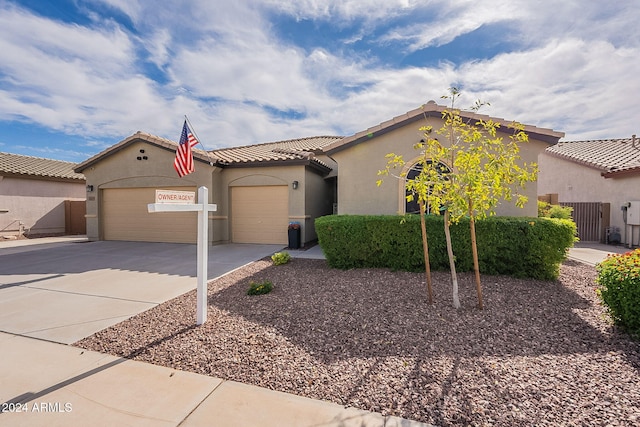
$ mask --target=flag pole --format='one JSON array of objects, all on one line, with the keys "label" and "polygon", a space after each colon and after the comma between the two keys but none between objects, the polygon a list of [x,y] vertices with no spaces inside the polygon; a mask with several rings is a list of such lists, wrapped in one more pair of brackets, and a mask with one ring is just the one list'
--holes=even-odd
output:
[{"label": "flag pole", "polygon": [[196,133],[194,128],[186,114],[184,116],[189,128],[193,134],[200,145],[201,145],[209,160],[210,166],[214,166],[214,164],[209,154],[209,153],[204,146],[201,140]]}]

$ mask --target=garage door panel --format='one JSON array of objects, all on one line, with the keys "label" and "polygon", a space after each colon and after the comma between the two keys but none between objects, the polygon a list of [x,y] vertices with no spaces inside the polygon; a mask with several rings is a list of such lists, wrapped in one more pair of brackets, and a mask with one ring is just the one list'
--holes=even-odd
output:
[{"label": "garage door panel", "polygon": [[240,243],[288,244],[287,232],[288,218],[288,186],[262,186],[260,187],[232,187],[231,192],[232,224],[232,241]]},{"label": "garage door panel", "polygon": [[[184,243],[195,243],[197,239],[197,212],[171,212],[150,214],[147,209],[147,204],[155,202],[155,188],[127,188],[125,189],[108,189],[102,190],[102,212],[103,239],[108,240],[115,240]],[[196,191],[192,188],[177,188],[162,188],[185,191]]]}]

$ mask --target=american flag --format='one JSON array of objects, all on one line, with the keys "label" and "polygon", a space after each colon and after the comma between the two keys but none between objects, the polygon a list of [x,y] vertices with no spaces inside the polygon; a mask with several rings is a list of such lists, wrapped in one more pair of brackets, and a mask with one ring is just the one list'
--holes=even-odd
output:
[{"label": "american flag", "polygon": [[194,163],[192,151],[192,147],[198,144],[198,142],[191,132],[185,119],[178,147],[176,150],[176,157],[174,161],[174,167],[180,178],[193,172],[194,172]]}]

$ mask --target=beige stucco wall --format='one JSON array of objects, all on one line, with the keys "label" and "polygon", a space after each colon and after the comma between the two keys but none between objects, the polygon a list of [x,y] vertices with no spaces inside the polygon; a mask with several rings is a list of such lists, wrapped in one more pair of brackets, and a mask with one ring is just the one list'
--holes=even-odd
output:
[{"label": "beige stucco wall", "polygon": [[28,234],[56,234],[65,232],[65,213],[64,200],[84,200],[85,194],[85,185],[84,181],[74,182],[61,182],[33,179],[26,179],[14,177],[0,177],[0,210],[9,212],[0,213],[0,235],[17,235],[20,229],[20,222]]},{"label": "beige stucco wall", "polygon": [[[87,185],[93,185],[95,191],[86,193],[87,205],[87,235],[90,240],[97,240],[101,239],[100,218],[101,190],[109,188],[144,187],[160,188],[165,187],[178,187],[182,186],[195,187],[205,186],[210,188],[209,197],[211,203],[215,203],[211,189],[213,176],[217,168],[199,161],[195,161],[195,172],[182,178],[178,177],[173,165],[176,153],[141,140],[126,147],[82,171],[87,179]],[[209,241],[214,240],[222,234],[217,221],[210,219],[209,230]],[[136,160],[140,156],[147,156],[147,160]],[[144,153],[139,152],[144,149]]]},{"label": "beige stucco wall", "polygon": [[[149,187],[154,188],[188,186],[195,187],[205,186],[209,188],[209,202],[217,204],[218,211],[209,215],[209,242],[213,244],[224,243],[230,241],[231,220],[229,187],[237,186],[285,185],[289,190],[288,213],[289,221],[299,221],[302,225],[301,235],[303,243],[316,238],[313,222],[314,218],[331,212],[331,189],[320,175],[306,165],[228,168],[223,169],[195,161],[195,172],[182,178],[178,177],[173,167],[175,152],[141,140],[133,143],[106,157],[83,171],[87,179],[87,185],[94,185],[94,191],[87,194],[87,234],[90,240],[98,240],[102,238],[100,226],[101,204],[101,190],[114,188]],[[297,191],[292,188],[292,181],[298,181],[299,185]],[[137,160],[142,155],[147,156],[148,160]],[[305,198],[305,193],[313,196]]]},{"label": "beige stucco wall", "polygon": [[306,239],[305,242],[314,240],[318,238],[315,229],[315,219],[322,216],[328,215],[333,213],[333,195],[334,191],[333,187],[334,183],[333,179],[327,179],[311,171],[307,171],[305,177],[304,186],[306,211],[307,215],[304,222],[304,226],[307,231],[305,235]]},{"label": "beige stucco wall", "polygon": [[[626,243],[625,238],[623,214],[620,208],[624,202],[640,200],[640,176],[632,176],[616,178],[603,178],[599,170],[567,161],[542,153],[539,158],[539,166],[540,170],[538,182],[538,194],[558,194],[558,202],[597,202],[610,203],[610,225],[620,228],[623,243]],[[638,227],[636,227],[634,241],[638,240]]]},{"label": "beige stucco wall", "polygon": [[[232,213],[228,211],[231,205],[229,188],[235,186],[287,185],[288,190],[288,209],[290,222],[299,222],[301,226],[301,240],[303,244],[316,238],[315,229],[313,222],[316,217],[331,213],[331,210],[326,211],[321,207],[325,205],[318,200],[331,200],[331,186],[327,187],[326,183],[323,178],[309,167],[302,165],[291,165],[289,166],[273,166],[246,168],[226,168],[220,175],[219,187],[220,198],[213,201],[219,205],[221,215],[225,216],[225,228],[227,232],[226,240],[230,240],[228,235],[231,225]],[[292,186],[293,181],[298,181],[298,188],[294,190]],[[329,207],[333,206],[329,201]]]},{"label": "beige stucco wall", "polygon": [[[387,163],[385,155],[392,152],[403,157],[408,162],[416,158],[419,153],[412,147],[423,138],[423,133],[419,129],[427,124],[438,130],[442,125],[442,119],[430,117],[427,119],[411,123],[382,135],[374,137],[361,143],[337,152],[332,155],[339,165],[338,176],[338,214],[393,214],[404,213],[404,186],[399,180],[390,176],[384,178],[383,184],[379,188],[375,183],[380,177],[377,172],[385,168]],[[529,200],[524,209],[519,208],[512,202],[502,202],[496,209],[497,215],[512,216],[537,216],[537,184],[533,182],[528,184],[523,194],[527,195]],[[550,145],[530,137],[530,141],[522,146],[520,154],[523,162],[530,163],[536,162],[539,154]],[[509,134],[501,134],[506,140]],[[401,171],[396,169],[395,173],[399,175]]]}]

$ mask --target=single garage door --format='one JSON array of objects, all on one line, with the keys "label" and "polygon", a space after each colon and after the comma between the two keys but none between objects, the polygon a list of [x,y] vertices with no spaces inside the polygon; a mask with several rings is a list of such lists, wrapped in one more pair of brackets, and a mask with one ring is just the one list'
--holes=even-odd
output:
[{"label": "single garage door", "polygon": [[[149,214],[147,204],[155,202],[155,188],[125,188],[121,189],[102,189],[102,223],[104,240],[113,240],[182,243],[197,243],[197,212],[166,212]],[[166,189],[185,191],[196,191],[191,187],[162,187]]]},{"label": "single garage door", "polygon": [[249,187],[231,187],[232,242],[241,243],[288,244],[287,228],[288,224],[288,186],[253,186]]}]

